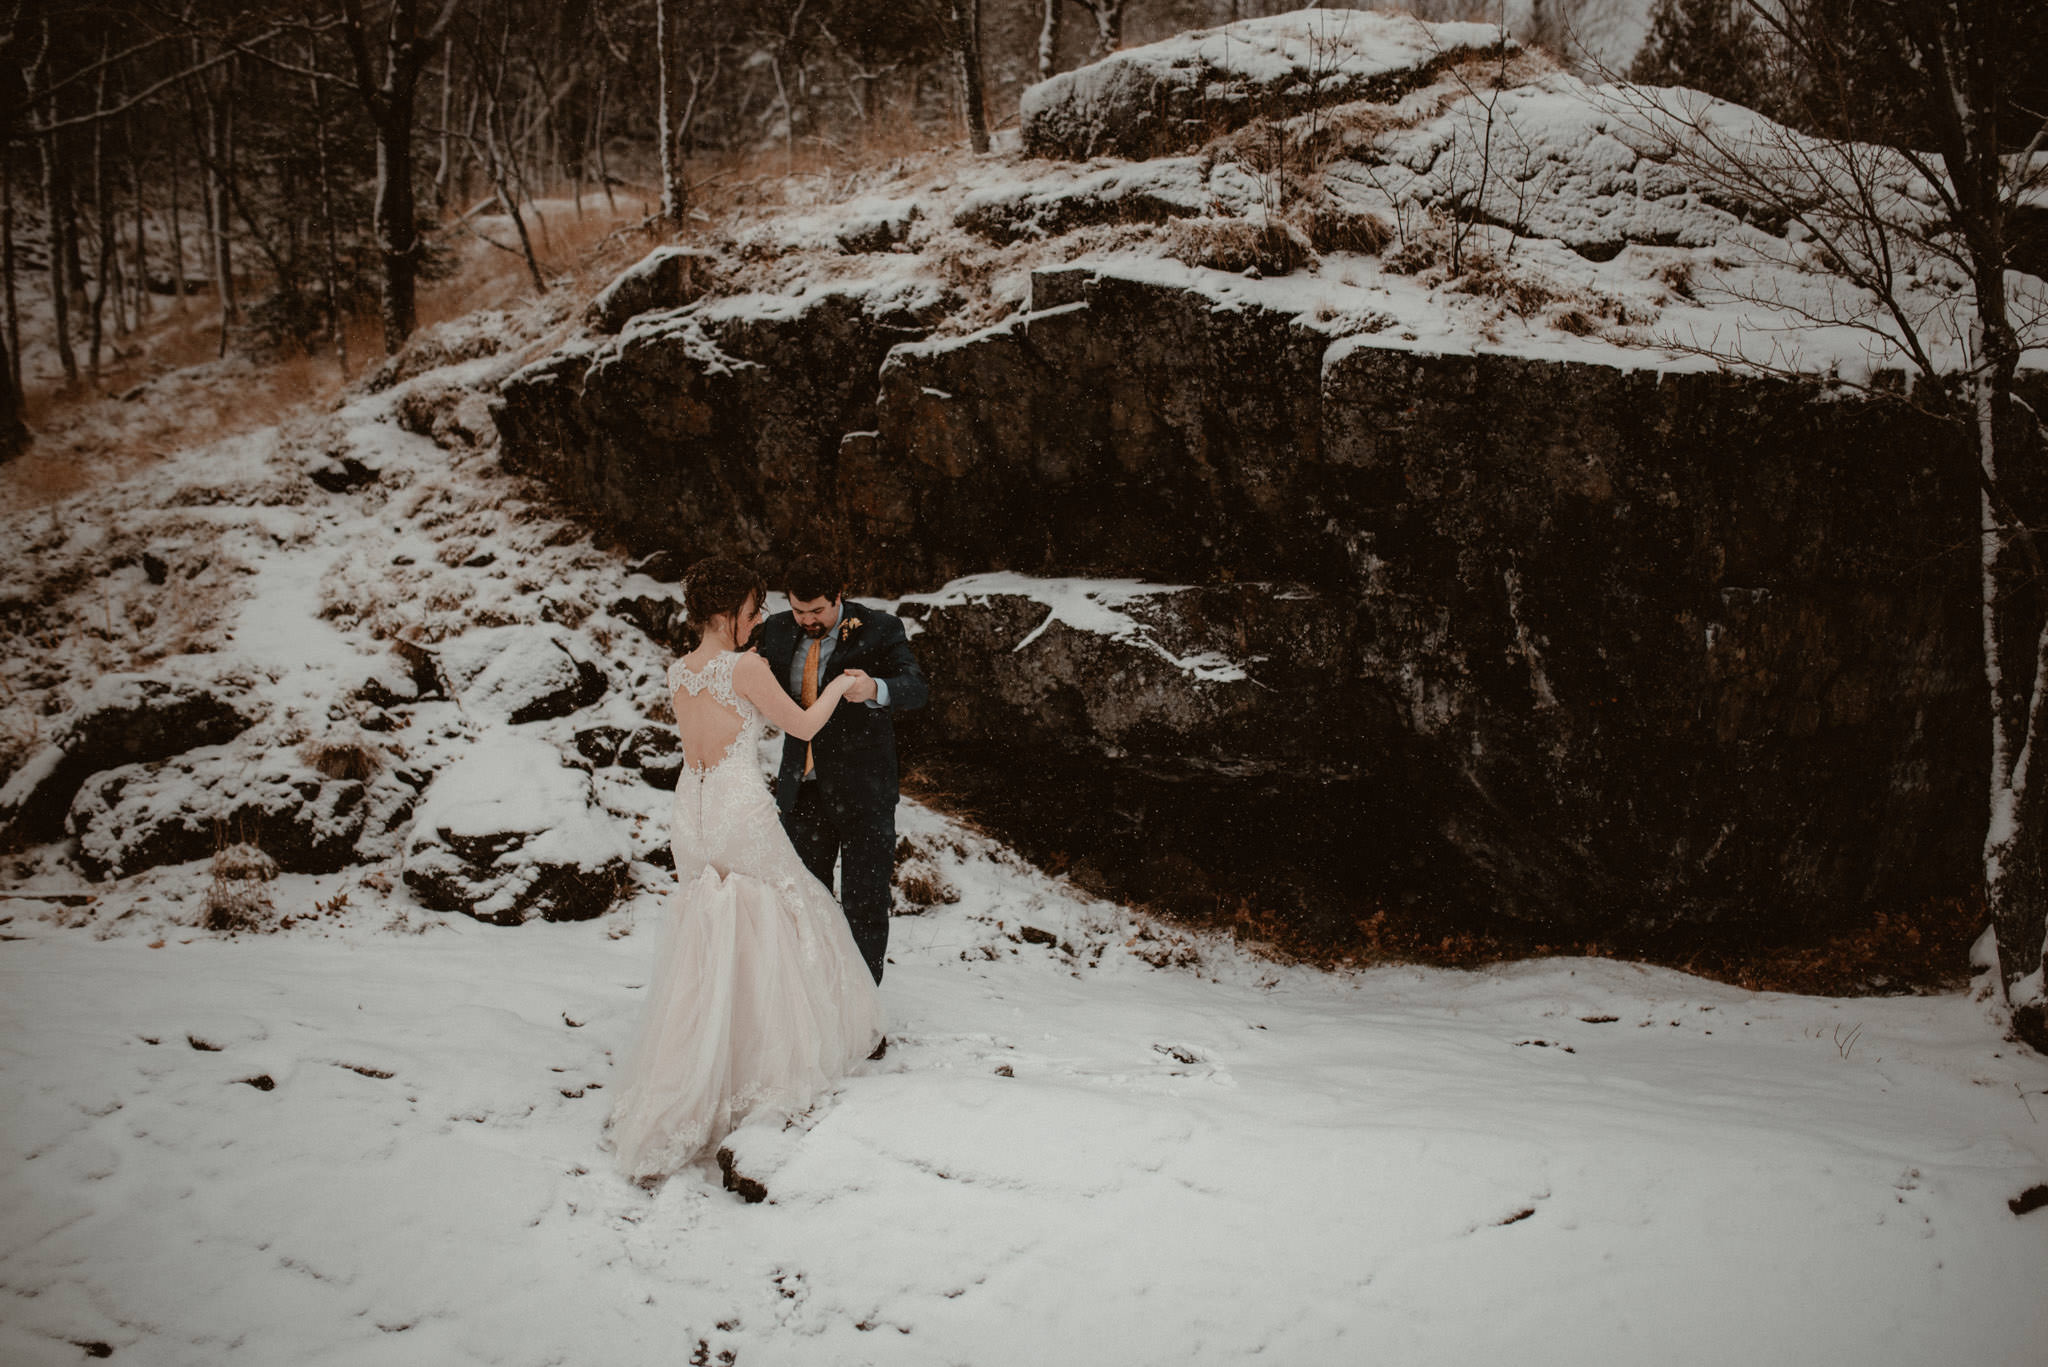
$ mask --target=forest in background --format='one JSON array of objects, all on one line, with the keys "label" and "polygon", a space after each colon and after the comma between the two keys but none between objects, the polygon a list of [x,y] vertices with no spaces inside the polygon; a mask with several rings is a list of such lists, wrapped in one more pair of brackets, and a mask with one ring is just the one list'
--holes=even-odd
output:
[{"label": "forest in background", "polygon": [[[492,240],[542,289],[545,271],[522,207],[547,197],[640,209],[649,232],[674,234],[714,219],[708,208],[777,201],[781,179],[800,169],[851,168],[951,140],[986,146],[987,129],[1011,122],[1022,87],[1129,43],[1295,7],[1290,0],[547,0],[329,0],[317,5],[201,0],[17,0],[1,22],[0,276],[5,278],[0,447],[25,442],[23,346],[48,346],[58,389],[95,388],[129,336],[165,308],[205,314],[217,354],[311,354],[346,349],[352,320],[373,320],[356,349],[395,351],[418,323],[418,286],[446,269],[452,248],[484,213],[509,219],[517,241]],[[1895,143],[1921,134],[1871,17],[1895,0],[1804,0],[1766,12],[1743,0],[1654,0],[1648,42],[1626,75],[1650,83],[1691,85],[1824,134]],[[1573,35],[1593,0],[1419,0],[1404,6],[1427,18],[1491,18],[1568,59],[1586,54]],[[2041,107],[2048,74],[2014,63],[2020,104]]]}]

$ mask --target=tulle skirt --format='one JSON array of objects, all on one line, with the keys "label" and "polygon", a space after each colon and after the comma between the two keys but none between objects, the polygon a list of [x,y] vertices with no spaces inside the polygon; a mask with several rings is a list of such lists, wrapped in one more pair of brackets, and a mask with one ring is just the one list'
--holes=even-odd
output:
[{"label": "tulle skirt", "polygon": [[825,888],[807,876],[779,887],[743,872],[724,875],[708,866],[673,896],[656,953],[641,1030],[626,1060],[608,1127],[608,1138],[626,1174],[639,1181],[664,1176],[704,1154],[751,1115],[802,1110],[870,1053],[882,1034],[879,995],[839,909]]}]

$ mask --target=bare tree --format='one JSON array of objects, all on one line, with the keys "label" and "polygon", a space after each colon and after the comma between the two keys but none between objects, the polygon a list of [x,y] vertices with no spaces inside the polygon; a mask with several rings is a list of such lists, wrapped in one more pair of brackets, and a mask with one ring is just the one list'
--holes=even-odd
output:
[{"label": "bare tree", "polygon": [[1106,56],[1122,46],[1123,25],[1127,0],[1073,0],[1094,17],[1097,35],[1095,51],[1098,56]]},{"label": "bare tree", "polygon": [[1037,51],[1037,77],[1042,81],[1050,78],[1057,70],[1058,50],[1063,28],[1064,8],[1067,0],[1042,0],[1042,18]]},{"label": "bare tree", "polygon": [[458,10],[461,0],[444,0],[439,14],[422,29],[419,0],[388,0],[377,53],[372,52],[372,24],[366,16],[363,0],[341,0],[341,30],[352,58],[356,88],[374,128],[377,157],[373,225],[384,267],[382,309],[386,352],[397,352],[417,325],[416,286],[422,244],[417,230],[412,140],[419,76]]},{"label": "bare tree", "polygon": [[[2005,0],[1871,0],[1857,7],[1859,28],[1845,28],[1835,7],[1749,0],[1754,21],[1771,31],[1799,79],[1784,74],[1775,88],[1819,92],[1808,127],[1836,130],[1833,136],[1797,132],[1686,91],[1620,86],[1616,113],[1704,186],[1801,230],[1788,236],[1781,265],[1810,272],[1821,267],[1848,287],[1825,297],[1738,292],[1737,301],[1784,312],[1794,327],[1847,327],[1864,331],[1875,354],[1905,364],[1919,378],[1905,398],[1966,428],[1978,467],[1982,641],[1991,736],[1983,880],[2016,1033],[2048,1049],[2048,782],[2036,782],[2032,764],[2048,730],[2048,568],[2036,533],[2046,511],[2028,490],[2048,442],[2048,431],[2015,388],[2021,352],[2048,345],[2048,294],[2015,271],[2016,226],[2027,202],[2048,188],[2048,118],[2009,99],[2026,8]],[[1855,113],[1869,142],[1847,134],[1840,99],[1852,69],[1880,75],[1890,100],[1863,99]],[[1784,363],[1702,346],[1723,363],[1770,370]],[[1931,271],[1957,280],[1954,301],[1925,289]],[[1964,357],[1959,375],[1944,354]]]},{"label": "bare tree", "polygon": [[672,12],[679,0],[655,0],[658,105],[657,130],[661,187],[661,216],[674,226],[681,227],[688,212],[688,192],[681,163],[681,151],[674,119],[675,85],[676,80]]},{"label": "bare tree", "polygon": [[949,0],[951,37],[959,79],[964,116],[972,150],[977,154],[986,154],[991,146],[984,103],[979,38],[979,0]]}]

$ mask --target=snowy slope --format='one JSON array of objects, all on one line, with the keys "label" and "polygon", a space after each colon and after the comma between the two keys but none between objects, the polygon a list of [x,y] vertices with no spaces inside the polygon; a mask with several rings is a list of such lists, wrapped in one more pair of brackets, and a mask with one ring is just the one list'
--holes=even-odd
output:
[{"label": "snowy slope", "polygon": [[1350,977],[1284,969],[1148,928],[1022,867],[998,849],[912,806],[904,820],[961,900],[897,926],[885,998],[893,1047],[788,1131],[742,1131],[734,1146],[769,1201],[745,1205],[707,1164],[648,1195],[616,1176],[596,1141],[614,1058],[631,1031],[659,897],[643,895],[617,923],[501,930],[454,919],[424,936],[378,931],[374,914],[338,930],[235,942],[175,932],[161,945],[13,916],[0,960],[3,1245],[0,1356],[20,1365],[79,1361],[78,1342],[153,1364],[312,1363],[760,1363],[1564,1363],[2032,1364],[2048,1319],[2037,1277],[2048,1256],[2048,1213],[2015,1218],[2006,1201],[2048,1175],[2048,1067],[1997,1046],[1978,1006],[1960,997],[1845,1002],[1749,994],[1663,971],[1597,961],[1554,961],[1473,974],[1381,969]]}]

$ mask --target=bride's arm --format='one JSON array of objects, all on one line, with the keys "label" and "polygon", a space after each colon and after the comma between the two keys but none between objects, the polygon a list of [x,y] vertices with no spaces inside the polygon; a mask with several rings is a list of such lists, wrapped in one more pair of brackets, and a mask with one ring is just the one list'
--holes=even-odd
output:
[{"label": "bride's arm", "polygon": [[749,702],[774,726],[799,740],[809,741],[823,728],[842,697],[855,681],[867,677],[861,671],[850,670],[836,678],[821,692],[816,702],[808,709],[801,707],[775,678],[772,667],[758,654],[741,655],[732,675],[735,692]]}]

